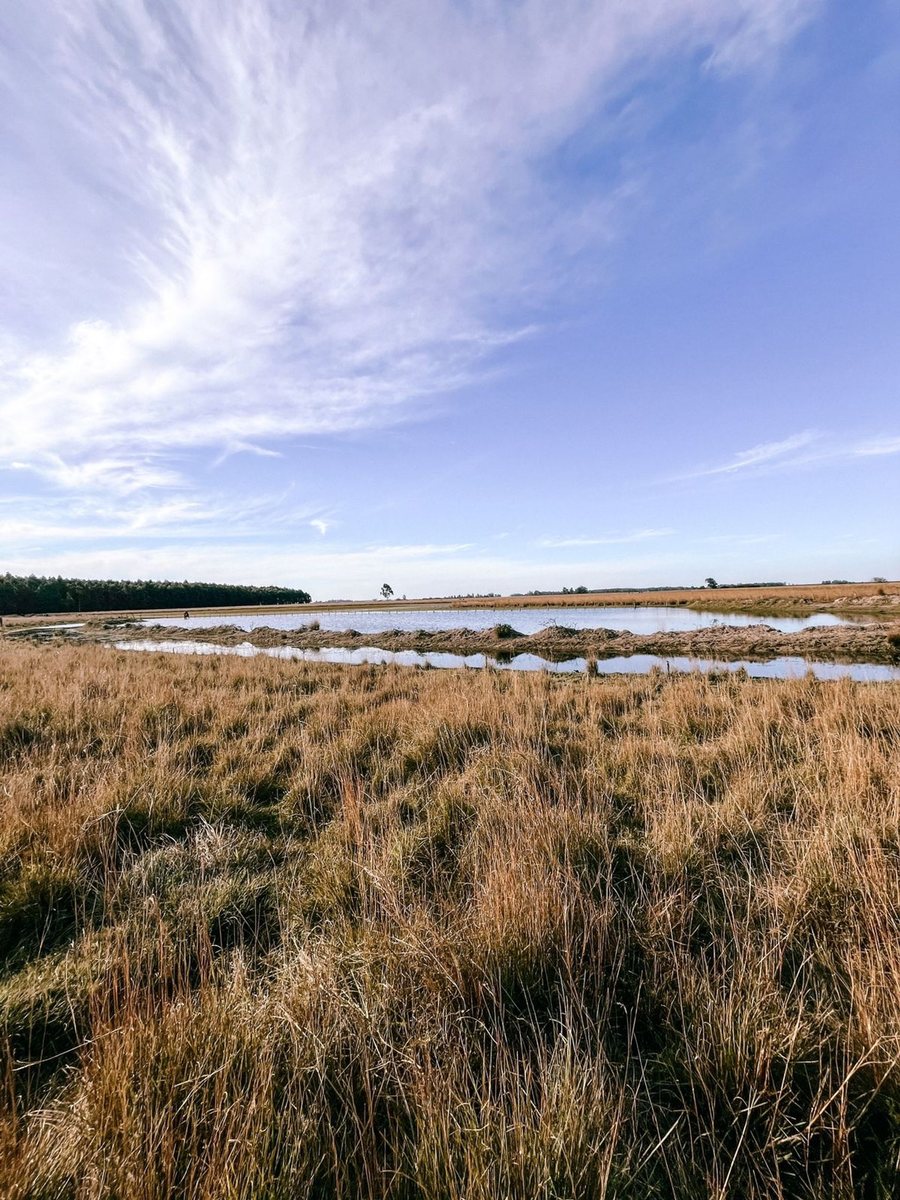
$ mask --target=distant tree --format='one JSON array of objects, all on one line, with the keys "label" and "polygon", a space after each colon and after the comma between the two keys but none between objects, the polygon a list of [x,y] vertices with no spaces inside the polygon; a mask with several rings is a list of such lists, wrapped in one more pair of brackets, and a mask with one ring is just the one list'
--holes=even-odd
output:
[{"label": "distant tree", "polygon": [[705,580],[705,586],[710,589],[715,589],[719,586],[716,580],[712,577],[707,577]]},{"label": "distant tree", "polygon": [[383,599],[387,601],[393,596],[393,589],[388,583],[384,583],[380,589],[380,593]]}]

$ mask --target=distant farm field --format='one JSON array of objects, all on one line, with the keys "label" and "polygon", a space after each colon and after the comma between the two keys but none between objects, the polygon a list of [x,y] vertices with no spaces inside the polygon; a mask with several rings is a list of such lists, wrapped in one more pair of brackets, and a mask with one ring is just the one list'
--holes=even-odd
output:
[{"label": "distant farm field", "polygon": [[549,604],[562,606],[581,605],[681,605],[725,612],[740,611],[770,613],[801,611],[811,608],[828,609],[862,609],[875,612],[900,610],[900,583],[876,583],[801,585],[638,590],[518,596],[502,598],[456,600],[453,606],[541,606]]},{"label": "distant farm field", "polygon": [[900,1179],[900,685],[753,681],[735,676],[610,678],[340,667],[273,660],[124,655],[104,646],[34,645],[0,640],[0,1196],[145,1199],[326,1198],[419,1200],[896,1197]]}]

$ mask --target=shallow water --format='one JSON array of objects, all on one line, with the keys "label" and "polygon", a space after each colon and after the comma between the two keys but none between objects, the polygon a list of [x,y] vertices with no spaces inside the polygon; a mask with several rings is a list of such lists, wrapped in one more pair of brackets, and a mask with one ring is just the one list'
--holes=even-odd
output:
[{"label": "shallow water", "polygon": [[763,622],[783,633],[797,632],[812,627],[852,625],[858,622],[829,613],[813,614],[807,617],[762,617],[745,614],[702,612],[672,606],[622,607],[574,606],[563,608],[490,608],[411,610],[370,609],[332,611],[199,616],[186,618],[149,618],[141,623],[147,626],[175,627],[200,630],[218,626],[232,626],[248,632],[263,627],[285,630],[298,630],[316,620],[323,631],[341,632],[353,629],[365,634],[380,633],[395,630],[406,632],[468,629],[484,630],[505,622],[526,635],[549,627],[562,626],[578,629],[604,628],[639,633],[692,631],[716,626],[745,627]]},{"label": "shallow water", "polygon": [[56,624],[41,626],[24,626],[11,628],[9,632],[14,634],[19,633],[24,633],[28,634],[53,632],[60,630],[70,630],[83,628],[85,622],[77,622],[75,623]]},{"label": "shallow water", "polygon": [[524,653],[508,659],[496,659],[484,654],[460,655],[442,652],[388,651],[377,647],[305,649],[290,647],[256,647],[249,643],[229,646],[190,641],[160,642],[146,640],[115,643],[116,649],[195,655],[211,655],[220,654],[242,657],[264,656],[282,659],[350,665],[384,665],[390,663],[403,666],[449,669],[493,667],[502,670],[548,671],[552,673],[576,673],[587,671],[587,660],[581,657],[561,662],[551,662],[538,656]]},{"label": "shallow water", "polygon": [[[189,641],[162,642],[147,640],[115,643],[119,650],[197,655],[264,656],[282,659],[352,665],[383,664],[451,669],[488,667],[501,670],[542,671],[558,674],[584,673],[592,669],[587,659],[581,657],[555,663],[531,654],[519,654],[503,660],[479,653],[466,656],[440,652],[388,651],[376,647],[308,649],[289,647],[256,647],[249,643],[231,646]],[[752,678],[771,679],[801,678],[810,673],[819,680],[849,679],[858,682],[900,682],[900,668],[882,664],[813,662],[797,657],[784,657],[764,662],[711,660],[675,656],[631,655],[598,660],[595,669],[600,675],[647,674],[654,669],[675,673],[744,671]]]},{"label": "shallow water", "polygon": [[699,671],[704,673],[745,671],[751,678],[768,679],[782,679],[801,678],[809,674],[820,680],[850,679],[857,682],[883,682],[900,681],[900,667],[873,663],[835,663],[811,661],[800,657],[782,657],[767,661],[697,659],[679,656],[665,657],[646,655],[632,655],[598,660],[597,667],[598,674],[646,674],[655,668],[669,672],[684,672]]}]

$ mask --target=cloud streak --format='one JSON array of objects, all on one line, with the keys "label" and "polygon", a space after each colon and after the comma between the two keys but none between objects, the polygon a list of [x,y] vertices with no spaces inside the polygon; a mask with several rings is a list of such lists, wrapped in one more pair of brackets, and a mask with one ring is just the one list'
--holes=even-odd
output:
[{"label": "cloud streak", "polygon": [[651,528],[624,534],[611,534],[594,537],[572,537],[555,539],[547,538],[539,540],[536,544],[544,548],[569,548],[629,544],[669,536],[676,532],[672,529],[666,528],[657,529]]},{"label": "cloud streak", "polygon": [[486,356],[518,336],[529,322],[511,317],[513,296],[539,301],[534,280],[559,242],[567,216],[543,189],[536,164],[633,73],[672,52],[706,51],[712,69],[735,69],[770,54],[814,8],[809,0],[630,0],[494,3],[290,4],[277,0],[235,6],[202,0],[164,5],[153,0],[59,0],[42,7],[40,21],[4,14],[3,42],[19,51],[0,65],[12,162],[24,162],[6,200],[14,220],[30,205],[40,235],[58,249],[56,298],[40,310],[47,279],[28,280],[30,257],[11,253],[1,294],[8,333],[0,352],[0,461],[25,463],[58,486],[74,491],[173,486],[171,458],[189,446],[267,454],[275,438],[347,431],[396,420],[471,380]]},{"label": "cloud streak", "polygon": [[308,527],[320,536],[334,524],[321,507],[297,503],[289,494],[262,494],[248,498],[181,488],[158,495],[115,493],[106,499],[95,493],[80,498],[13,495],[0,501],[0,542],[7,554],[15,548],[44,549],[54,543],[91,543],[174,539],[180,542],[251,541],[259,537],[260,529],[277,530],[294,540],[298,531]]},{"label": "cloud streak", "polygon": [[689,471],[669,478],[669,482],[687,481],[719,476],[751,475],[773,471],[786,471],[831,465],[863,459],[900,454],[900,436],[889,435],[860,440],[841,439],[820,432],[806,431],[778,441],[758,445],[737,453],[724,463]]},{"label": "cloud streak", "polygon": [[[678,554],[624,557],[611,562],[579,561],[564,566],[526,556],[491,554],[463,544],[432,544],[341,546],[323,549],[320,541],[304,549],[290,550],[268,543],[254,547],[254,559],[260,579],[275,579],[306,588],[316,598],[375,598],[381,583],[387,580],[398,593],[424,597],[472,592],[507,591],[538,587],[557,588],[568,582],[596,586],[625,577],[635,583],[659,581],[661,571],[676,580],[685,576],[684,557]],[[53,556],[52,573],[100,578],[198,578],[237,583],[246,579],[246,560],[232,545],[214,543],[196,547],[172,541],[138,551],[126,546],[77,550]],[[11,558],[9,570],[19,573],[45,573],[50,569],[45,555],[23,552]]]},{"label": "cloud streak", "polygon": [[726,462],[712,467],[702,468],[674,477],[679,480],[700,478],[719,475],[731,475],[773,466],[797,465],[800,461],[810,461],[810,455],[806,453],[806,449],[821,439],[821,434],[813,431],[806,431],[778,441],[761,444],[739,452]]}]

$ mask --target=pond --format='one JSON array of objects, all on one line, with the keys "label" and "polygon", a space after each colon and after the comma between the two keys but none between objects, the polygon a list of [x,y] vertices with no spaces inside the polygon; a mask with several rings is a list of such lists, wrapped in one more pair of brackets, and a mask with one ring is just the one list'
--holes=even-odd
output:
[{"label": "pond", "polygon": [[461,629],[482,630],[504,623],[527,635],[555,625],[583,629],[606,628],[635,634],[692,631],[718,626],[743,627],[763,623],[784,633],[798,632],[813,627],[852,625],[858,622],[826,612],[802,617],[763,617],[745,614],[705,612],[670,606],[573,606],[564,608],[492,608],[407,610],[385,609],[355,609],[331,611],[200,616],[184,618],[148,618],[141,624],[199,630],[220,626],[232,626],[248,632],[264,627],[288,631],[302,629],[315,620],[323,631],[340,632],[352,629],[364,634],[375,634],[396,630],[404,632],[457,630]]},{"label": "pond", "polygon": [[121,641],[114,646],[119,650],[195,655],[264,656],[282,659],[352,665],[396,665],[442,669],[483,668],[519,671],[544,671],[556,674],[585,673],[592,669],[602,675],[647,674],[655,668],[670,673],[744,671],[752,678],[769,679],[801,678],[810,673],[819,680],[849,679],[858,682],[900,682],[900,667],[870,663],[830,663],[810,661],[799,657],[782,657],[767,662],[733,661],[640,655],[622,656],[599,660],[593,665],[582,657],[556,662],[525,653],[501,659],[478,653],[466,656],[440,652],[388,651],[376,647],[307,649],[288,647],[260,648],[246,642],[233,647],[190,641],[148,641]]}]

